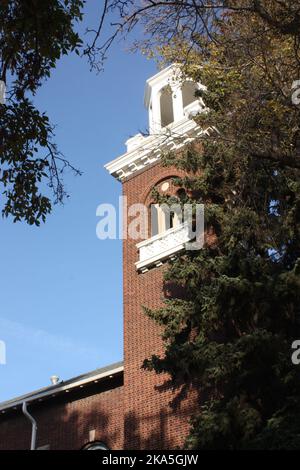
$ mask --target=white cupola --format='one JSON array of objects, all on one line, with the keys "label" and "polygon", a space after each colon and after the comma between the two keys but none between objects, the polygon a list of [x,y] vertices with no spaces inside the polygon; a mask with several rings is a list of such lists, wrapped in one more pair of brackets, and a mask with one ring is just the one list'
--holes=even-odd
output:
[{"label": "white cupola", "polygon": [[178,66],[174,64],[168,67],[146,81],[146,85],[144,103],[149,115],[149,134],[159,134],[162,129],[173,124],[190,117],[200,112],[204,107],[203,101],[195,96],[196,91],[204,87],[196,83],[189,79],[183,77]]},{"label": "white cupola", "polygon": [[[163,151],[181,146],[206,132],[200,128],[193,118],[197,113],[205,111],[205,107],[201,98],[196,97],[195,92],[206,87],[183,76],[178,65],[174,64],[166,68],[147,80],[144,99],[144,103],[148,111],[149,119],[149,135],[137,134],[126,141],[127,152],[104,166],[115,177],[122,180],[141,170],[159,160]],[[177,142],[180,136],[182,142]]]}]

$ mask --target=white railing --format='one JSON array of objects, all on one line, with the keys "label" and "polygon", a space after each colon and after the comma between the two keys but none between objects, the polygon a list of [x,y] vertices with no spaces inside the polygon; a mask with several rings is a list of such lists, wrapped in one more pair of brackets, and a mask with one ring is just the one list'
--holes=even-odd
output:
[{"label": "white railing", "polygon": [[195,100],[184,108],[184,116],[185,114],[186,118],[191,119],[196,115],[199,113],[204,111],[204,105],[199,100]]},{"label": "white railing", "polygon": [[139,251],[139,261],[135,263],[137,270],[145,272],[152,266],[157,266],[161,265],[163,260],[170,257],[185,248],[185,244],[191,240],[191,234],[189,225],[185,223],[177,226],[151,238],[141,242],[136,245]]}]

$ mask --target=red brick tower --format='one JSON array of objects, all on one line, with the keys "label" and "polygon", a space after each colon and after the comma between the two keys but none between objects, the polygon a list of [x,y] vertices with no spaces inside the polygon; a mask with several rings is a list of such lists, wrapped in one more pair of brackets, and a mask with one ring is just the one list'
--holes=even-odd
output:
[{"label": "red brick tower", "polygon": [[[144,371],[140,368],[144,359],[154,354],[163,353],[159,327],[144,314],[142,305],[152,308],[161,306],[163,295],[163,272],[165,268],[164,261],[180,252],[188,240],[188,233],[175,217],[168,223],[164,214],[157,205],[151,205],[151,190],[155,186],[163,193],[174,194],[175,189],[172,185],[172,177],[180,175],[177,170],[162,167],[159,162],[162,151],[178,147],[178,140],[173,138],[181,135],[180,146],[201,132],[196,124],[190,117],[201,109],[202,104],[195,96],[195,89],[200,86],[189,80],[184,81],[180,80],[176,66],[171,66],[146,81],[145,105],[149,113],[149,136],[145,137],[139,134],[127,141],[127,153],[106,165],[107,170],[123,183],[123,194],[127,199],[127,205],[124,209],[125,230],[128,235],[123,244],[124,298],[124,449],[171,449],[183,445],[189,426],[189,420],[195,400],[193,393],[174,410],[169,405],[177,395],[167,385],[168,377]],[[128,234],[127,228],[131,221],[130,207],[137,203],[145,205],[147,211],[152,215],[145,240],[132,239]]]}]

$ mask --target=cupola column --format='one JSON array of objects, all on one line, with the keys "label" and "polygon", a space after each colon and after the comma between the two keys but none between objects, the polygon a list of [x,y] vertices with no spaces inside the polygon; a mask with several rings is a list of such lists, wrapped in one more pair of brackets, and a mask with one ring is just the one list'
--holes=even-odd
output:
[{"label": "cupola column", "polygon": [[173,108],[174,118],[174,122],[180,121],[180,120],[184,118],[183,104],[182,91],[181,86],[178,84],[173,84],[175,85],[171,85],[172,92]]}]

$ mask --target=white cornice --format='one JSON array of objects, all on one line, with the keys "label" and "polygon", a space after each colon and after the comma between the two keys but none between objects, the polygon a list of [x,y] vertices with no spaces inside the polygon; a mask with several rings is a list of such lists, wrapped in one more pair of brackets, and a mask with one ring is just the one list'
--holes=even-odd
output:
[{"label": "white cornice", "polygon": [[163,152],[170,150],[174,150],[178,149],[190,141],[206,132],[203,132],[193,119],[185,118],[162,129],[161,133],[154,135],[150,135],[144,138],[138,146],[131,151],[127,152],[116,159],[104,165],[105,169],[114,177],[121,181],[160,159]]}]

